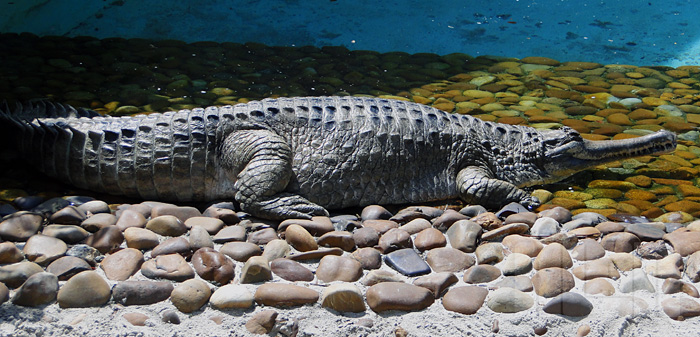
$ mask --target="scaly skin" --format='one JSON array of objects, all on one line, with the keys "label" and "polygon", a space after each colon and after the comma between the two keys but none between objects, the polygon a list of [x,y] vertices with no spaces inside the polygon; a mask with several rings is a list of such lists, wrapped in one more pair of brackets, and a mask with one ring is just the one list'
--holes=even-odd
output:
[{"label": "scaly skin", "polygon": [[[231,106],[189,110],[135,117],[94,117],[94,113],[49,103],[28,105],[11,112],[9,108],[0,109],[0,118],[12,123],[21,131],[20,150],[44,172],[82,188],[142,198],[169,201],[200,201],[235,199],[243,210],[260,217],[275,219],[302,218],[326,214],[328,209],[379,204],[417,203],[459,197],[466,202],[496,207],[515,201],[531,207],[540,203],[520,188],[560,180],[577,171],[620,158],[672,151],[675,147],[675,134],[665,131],[630,140],[594,142],[585,140],[573,129],[545,130],[487,122],[467,116],[451,114],[419,104],[394,100],[352,97],[297,98],[269,99]],[[32,116],[42,116],[31,121]]]}]

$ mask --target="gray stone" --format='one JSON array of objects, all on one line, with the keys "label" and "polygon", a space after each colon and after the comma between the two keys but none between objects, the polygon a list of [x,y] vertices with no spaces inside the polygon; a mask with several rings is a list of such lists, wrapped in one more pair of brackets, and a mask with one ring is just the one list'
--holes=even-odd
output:
[{"label": "gray stone", "polygon": [[555,219],[548,217],[541,217],[535,221],[534,225],[531,227],[530,232],[531,236],[543,237],[547,237],[556,234],[560,232],[561,228],[560,224]]},{"label": "gray stone", "polygon": [[40,272],[29,277],[16,292],[12,300],[14,304],[23,306],[34,307],[49,304],[55,301],[58,291],[58,280],[55,275],[47,272]]},{"label": "gray stone", "polygon": [[445,233],[449,242],[451,247],[462,251],[468,253],[474,252],[477,248],[477,245],[481,237],[483,230],[478,224],[468,220],[460,220],[453,223]]},{"label": "gray stone", "polygon": [[545,304],[543,308],[544,312],[552,314],[559,314],[569,316],[578,317],[587,316],[593,310],[593,304],[580,294],[569,292],[565,292],[555,297]]},{"label": "gray stone", "polygon": [[117,283],[112,290],[112,297],[115,302],[124,305],[147,305],[163,301],[169,298],[174,288],[171,282],[163,281],[125,281]]},{"label": "gray stone", "polygon": [[531,308],[534,304],[534,299],[528,294],[512,288],[499,288],[492,292],[491,293],[487,302],[488,307],[495,312],[504,313],[513,313],[523,311]]},{"label": "gray stone", "polygon": [[26,212],[18,212],[7,217],[4,221],[0,222],[0,238],[10,241],[25,241],[33,235],[37,233],[43,222],[43,217],[37,214]]},{"label": "gray stone", "polygon": [[219,252],[227,256],[236,261],[243,262],[247,261],[250,257],[254,256],[258,256],[262,254],[262,252],[259,246],[248,242],[227,242],[220,248]]},{"label": "gray stone", "polygon": [[61,308],[71,308],[98,307],[104,305],[109,301],[111,293],[110,287],[105,280],[94,271],[84,271],[70,278],[58,291],[57,300]]},{"label": "gray stone", "polygon": [[655,292],[655,288],[648,278],[645,272],[641,269],[635,269],[628,273],[628,275],[621,280],[619,288],[621,292],[626,293],[643,290],[653,293]]},{"label": "gray stone", "polygon": [[89,232],[79,226],[71,225],[47,225],[42,231],[42,235],[53,237],[61,240],[69,244],[74,244],[79,242],[83,240],[89,236]]}]

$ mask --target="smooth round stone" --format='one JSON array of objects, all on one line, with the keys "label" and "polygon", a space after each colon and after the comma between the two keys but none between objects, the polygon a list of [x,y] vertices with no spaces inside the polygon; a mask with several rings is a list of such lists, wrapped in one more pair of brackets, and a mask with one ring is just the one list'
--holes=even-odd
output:
[{"label": "smooth round stone", "polygon": [[407,223],[399,228],[404,230],[410,234],[412,234],[410,235],[416,234],[428,228],[432,228],[432,224],[427,220],[422,218],[419,218],[412,220]]},{"label": "smooth round stone", "polygon": [[180,311],[184,313],[190,313],[199,309],[207,303],[211,295],[211,290],[206,282],[196,279],[190,279],[182,283],[175,287],[171,294],[170,299],[173,305]]},{"label": "smooth round stone", "polygon": [[120,230],[124,231],[129,228],[146,228],[147,220],[142,213],[138,212],[134,210],[127,209],[120,213],[120,215],[118,219],[115,218],[116,222],[114,223]]},{"label": "smooth round stone", "polygon": [[429,307],[434,301],[434,295],[427,289],[409,284],[397,282],[384,282],[371,286],[366,293],[366,300],[370,308],[376,312],[381,312],[389,310],[412,311],[418,311]]},{"label": "smooth round stone", "polygon": [[660,260],[650,261],[649,260],[645,268],[646,271],[649,275],[660,278],[669,278],[680,279],[682,275],[682,271],[684,267],[684,264],[682,258],[679,253],[674,253]]},{"label": "smooth round stone", "polygon": [[186,227],[191,229],[195,227],[200,227],[206,230],[210,235],[214,235],[218,233],[224,226],[224,221],[216,218],[209,217],[205,217],[192,217],[186,220],[184,224]]},{"label": "smooth round stone", "polygon": [[47,265],[65,254],[68,248],[66,244],[61,240],[53,237],[37,234],[28,239],[24,247],[23,252],[27,259],[40,265]]},{"label": "smooth round stone", "polygon": [[574,288],[575,284],[575,280],[571,273],[564,269],[556,267],[541,269],[533,275],[531,281],[533,285],[535,292],[540,296],[547,298],[553,297],[566,292]]},{"label": "smooth round stone", "polygon": [[234,278],[235,266],[232,261],[223,254],[211,248],[199,248],[193,255],[191,261],[197,274],[203,279],[218,285],[224,285],[229,283]]},{"label": "smooth round stone", "polygon": [[578,242],[578,237],[574,234],[570,232],[566,233],[558,233],[548,237],[541,239],[540,238],[540,242],[546,245],[556,243],[563,245],[566,249],[570,249],[574,247]]},{"label": "smooth round stone", "polygon": [[612,233],[619,232],[623,232],[625,229],[625,225],[622,223],[616,222],[606,221],[604,221],[594,227],[600,231],[602,235],[606,235]]},{"label": "smooth round stone", "polygon": [[507,276],[518,275],[526,273],[532,270],[532,261],[530,257],[526,255],[518,253],[512,253],[506,257],[502,264],[499,266],[502,271],[503,275]]},{"label": "smooth round stone", "polygon": [[633,270],[626,275],[620,282],[619,288],[621,292],[626,293],[634,292],[641,290],[648,291],[654,294],[655,290],[653,285],[648,278],[645,272],[641,268]]},{"label": "smooth round stone", "polygon": [[453,273],[445,272],[439,273],[434,273],[420,277],[414,280],[413,284],[427,289],[431,291],[435,297],[435,298],[439,298],[450,286],[458,282],[459,280]]},{"label": "smooth round stone", "polygon": [[403,230],[396,228],[392,228],[380,236],[378,244],[383,253],[387,254],[400,249],[409,248],[413,248],[413,243],[409,234]]},{"label": "smooth round stone", "polygon": [[539,212],[539,217],[541,218],[546,217],[554,219],[558,224],[565,223],[571,221],[573,217],[571,212],[565,208],[559,206]]},{"label": "smooth round stone", "polygon": [[571,257],[577,260],[581,261],[585,261],[594,260],[605,256],[605,251],[602,246],[596,240],[590,239],[586,239],[579,241],[579,244],[572,250]]},{"label": "smooth round stone", "polygon": [[255,300],[258,304],[263,305],[277,307],[286,307],[299,306],[317,302],[319,298],[319,293],[315,290],[300,286],[290,284],[274,283],[265,283],[257,288],[254,297]]},{"label": "smooth round stone", "polygon": [[[420,252],[446,246],[447,241],[444,234],[438,230],[434,228],[426,228],[417,234],[414,243],[415,246]],[[404,231],[400,227],[398,230]]]},{"label": "smooth round stone", "polygon": [[63,281],[67,280],[73,276],[83,271],[92,270],[91,266],[83,259],[71,256],[64,256],[52,262],[52,263],[47,266],[46,271],[53,274],[57,276],[58,280]]},{"label": "smooth round stone", "polygon": [[565,292],[555,297],[543,306],[543,311],[550,314],[557,314],[575,317],[587,316],[593,310],[593,304],[583,296],[577,293]]},{"label": "smooth round stone", "polygon": [[127,247],[142,250],[150,250],[154,248],[159,245],[159,240],[157,235],[151,231],[144,228],[130,227],[123,231]]},{"label": "smooth round stone", "polygon": [[430,273],[431,270],[427,263],[411,248],[404,248],[385,255],[385,261],[388,266],[396,270],[403,275],[411,277]]},{"label": "smooth round stone", "polygon": [[177,254],[169,254],[165,255],[160,255],[147,261],[142,264],[141,273],[146,277],[153,279],[157,279],[161,278],[180,282],[194,277],[195,272],[181,255]]},{"label": "smooth round stone", "polygon": [[99,200],[93,200],[84,203],[76,208],[83,213],[89,214],[110,213],[111,211],[108,204],[106,202]]},{"label": "smooth round stone", "polygon": [[316,271],[316,276],[320,281],[327,282],[339,281],[350,282],[354,282],[360,279],[363,275],[362,268],[359,262],[351,258],[331,255],[322,257]]},{"label": "smooth round stone", "polygon": [[10,288],[16,288],[20,286],[32,275],[44,271],[41,266],[33,262],[25,261],[0,267],[0,281]]},{"label": "smooth round stone", "polygon": [[528,294],[512,288],[500,288],[490,293],[487,305],[492,311],[502,313],[513,313],[523,311],[531,308],[534,304],[534,299]]},{"label": "smooth round stone", "polygon": [[145,326],[145,322],[147,321],[149,317],[145,314],[132,312],[133,313],[125,313],[125,314],[121,316],[131,324],[135,326]]},{"label": "smooth round stone", "polygon": [[24,256],[20,250],[14,243],[10,242],[2,242],[0,245],[0,264],[9,264],[19,262],[24,260]]},{"label": "smooth round stone", "polygon": [[287,227],[285,231],[285,239],[288,244],[293,247],[297,250],[303,252],[317,250],[318,248],[318,244],[310,233],[303,227],[299,225],[293,224]]},{"label": "smooth round stone", "polygon": [[673,294],[682,292],[688,294],[689,296],[697,298],[700,297],[700,293],[698,291],[692,284],[688,283],[678,280],[668,278],[670,279],[665,279],[662,285],[662,293],[667,294]]},{"label": "smooth round stone", "polygon": [[366,286],[371,286],[379,283],[386,282],[403,282],[403,278],[396,273],[390,271],[384,270],[373,270],[368,272],[362,280],[361,283]]},{"label": "smooth round stone", "polygon": [[639,258],[629,253],[613,253],[609,256],[613,263],[620,271],[629,271],[638,268],[642,268],[642,260]]},{"label": "smooth round stone", "polygon": [[15,294],[12,299],[13,304],[23,306],[34,307],[49,304],[55,301],[58,293],[58,279],[54,274],[46,272],[40,272],[30,276],[22,286],[16,290]]},{"label": "smooth round stone", "polygon": [[140,213],[146,218],[152,217],[151,216],[151,211],[152,207],[142,203],[143,204],[134,204],[136,205],[125,204],[119,205],[116,210],[115,215],[116,215],[118,219],[124,211],[128,209],[129,210],[131,210],[136,211]]},{"label": "smooth round stone", "polygon": [[360,262],[362,269],[371,270],[380,268],[382,264],[382,260],[381,253],[377,250],[373,248],[365,247],[357,250],[353,252],[351,256],[359,262]]},{"label": "smooth round stone", "polygon": [[262,254],[262,252],[259,246],[252,243],[246,242],[239,242],[229,242],[225,244],[220,248],[219,252],[227,256],[236,261],[243,262],[247,261],[250,257],[254,256],[258,256]]},{"label": "smooth round stone", "polygon": [[681,321],[693,317],[700,316],[700,303],[693,299],[680,297],[681,298],[669,298],[662,301],[661,305],[664,312],[671,318],[675,320]]},{"label": "smooth round stone", "polygon": [[248,291],[245,286],[230,284],[228,284],[216,290],[211,296],[209,300],[210,303],[214,308],[222,310],[229,309],[246,309],[252,307],[254,298],[253,294]]},{"label": "smooth round stone", "polygon": [[533,286],[532,282],[530,278],[524,275],[520,275],[516,276],[509,276],[505,277],[493,285],[498,288],[503,287],[508,287],[516,289],[524,292],[528,292],[533,291]]},{"label": "smooth round stone", "polygon": [[353,233],[353,240],[357,247],[373,247],[377,245],[379,241],[379,235],[378,231],[371,227],[365,227],[356,229]]},{"label": "smooth round stone", "polygon": [[311,220],[305,219],[288,219],[283,221],[278,225],[277,230],[280,232],[285,232],[288,226],[293,225],[297,225],[303,227],[307,231],[313,236],[320,236],[328,232],[335,230],[332,222],[329,217],[323,216],[313,216]]},{"label": "smooth round stone", "polygon": [[275,324],[278,313],[272,310],[264,310],[257,313],[249,320],[245,324],[246,330],[251,333],[261,335],[267,334],[271,332]]},{"label": "smooth round stone", "polygon": [[638,247],[641,242],[639,238],[635,235],[630,233],[624,232],[616,232],[605,235],[602,239],[600,244],[602,245],[604,249],[609,251],[621,253],[622,252],[628,253],[634,251]]},{"label": "smooth round stone", "polygon": [[361,213],[361,218],[363,221],[368,220],[387,220],[394,215],[382,206],[378,205],[370,205],[365,207],[364,207]]},{"label": "smooth round stone", "polygon": [[[441,231],[444,231],[449,228],[458,221],[464,220],[468,220],[469,217],[454,210],[448,209],[443,214],[436,218],[433,222],[433,227]],[[474,224],[477,225],[481,230],[481,226],[478,226],[478,224]]]},{"label": "smooth round stone", "polygon": [[194,226],[190,231],[189,238],[190,248],[195,251],[201,248],[214,248],[214,244],[209,233],[202,227],[198,226]]},{"label": "smooth round stone", "polygon": [[7,301],[8,299],[9,301],[9,295],[10,291],[8,287],[3,283],[0,282],[0,305],[1,305]]},{"label": "smooth round stone", "polygon": [[88,245],[98,250],[100,253],[105,254],[117,249],[118,249],[124,240],[123,232],[114,226],[113,226],[100,229],[87,238],[85,242]]},{"label": "smooth round stone", "polygon": [[445,309],[451,311],[467,315],[475,314],[483,305],[485,299],[488,294],[488,290],[486,288],[475,286],[464,286],[450,289],[442,298],[442,303]]},{"label": "smooth round stone", "polygon": [[473,257],[459,250],[448,247],[442,247],[429,250],[426,255],[426,261],[435,272],[460,272],[474,265],[476,261]]},{"label": "smooth round stone", "polygon": [[174,238],[169,238],[157,245],[151,252],[151,257],[154,257],[162,255],[174,254],[178,254],[189,257],[192,253],[190,245],[187,239],[183,237],[176,237]]},{"label": "smooth round stone", "polygon": [[43,222],[43,218],[41,215],[25,212],[18,212],[11,215],[0,223],[0,237],[5,240],[12,241],[25,241],[38,232]]},{"label": "smooth round stone", "polygon": [[313,272],[298,262],[284,258],[279,258],[274,260],[270,264],[270,268],[273,273],[281,278],[291,282],[300,281],[311,282],[314,278]]},{"label": "smooth round stone", "polygon": [[86,214],[74,206],[68,206],[54,213],[49,217],[49,222],[57,224],[68,224],[77,225],[86,219]]},{"label": "smooth round stone", "polygon": [[287,256],[289,258],[296,261],[319,260],[326,256],[332,255],[335,256],[342,256],[344,252],[342,249],[333,247],[335,248],[322,249],[294,254]]},{"label": "smooth round stone", "polygon": [[126,248],[106,256],[100,265],[108,279],[116,281],[123,281],[127,279],[137,272],[141,267],[141,266],[144,261],[144,256],[139,250],[131,248]]},{"label": "smooth round stone", "polygon": [[318,245],[326,247],[337,247],[342,249],[345,251],[352,252],[355,248],[355,243],[353,238],[353,234],[347,231],[333,231],[323,234],[318,240]]},{"label": "smooth round stone", "polygon": [[470,284],[487,283],[492,281],[496,279],[501,276],[501,271],[497,267],[490,265],[474,265],[465,271],[463,277],[463,281]]},{"label": "smooth round stone", "polygon": [[684,257],[693,253],[700,250],[700,232],[691,231],[686,228],[682,228],[675,230],[671,233],[664,235],[663,239],[669,242],[673,247],[675,252],[680,254]]},{"label": "smooth round stone", "polygon": [[215,218],[223,221],[225,225],[229,226],[237,224],[241,221],[234,209],[218,207],[215,204],[209,207],[202,213],[203,217]]},{"label": "smooth round stone", "polygon": [[[89,232],[93,233],[97,231],[102,228],[114,226],[118,223],[116,216],[108,213],[101,213],[92,216],[86,219],[81,223],[80,222],[80,227],[84,229]],[[118,228],[123,231],[123,228]],[[145,223],[145,217],[144,219],[144,225]],[[139,214],[139,216],[144,217]]]},{"label": "smooth round stone", "polygon": [[635,223],[637,224],[629,224],[624,230],[637,236],[640,240],[645,241],[652,241],[661,240],[665,234],[666,234],[664,230],[649,224]]},{"label": "smooth round stone", "polygon": [[175,310],[174,310],[169,309],[162,312],[161,317],[162,322],[167,323],[176,324],[180,324],[181,322],[180,318]]},{"label": "smooth round stone", "polygon": [[157,234],[164,236],[168,236],[175,237],[182,235],[186,233],[188,229],[187,228],[178,217],[171,215],[164,215],[155,217],[148,221],[146,225],[146,229],[150,230]]},{"label": "smooth round stone", "polygon": [[555,219],[548,217],[544,217],[537,219],[533,225],[530,229],[530,233],[532,236],[543,237],[547,237],[556,234],[560,232],[561,228],[560,224]]},{"label": "smooth round stone", "polygon": [[525,237],[520,235],[509,235],[504,237],[502,241],[503,246],[513,253],[519,253],[527,255],[531,257],[536,257],[544,247],[542,243],[535,239],[529,237]]},{"label": "smooth round stone", "polygon": [[494,229],[482,234],[482,241],[495,241],[505,237],[506,236],[516,234],[522,234],[527,233],[530,228],[529,224],[521,223],[513,223]]},{"label": "smooth round stone", "polygon": [[479,246],[475,251],[476,259],[478,264],[495,264],[501,262],[504,258],[503,248],[501,243],[484,243]]},{"label": "smooth round stone", "polygon": [[66,243],[71,244],[77,243],[83,240],[89,236],[89,232],[81,227],[73,225],[48,225],[43,229],[41,234],[59,239]]},{"label": "smooth round stone", "polygon": [[607,296],[611,296],[615,293],[615,289],[613,285],[609,281],[604,278],[598,278],[591,280],[584,283],[583,290],[585,293],[593,295],[600,294]]},{"label": "smooth round stone", "polygon": [[57,296],[58,305],[62,308],[73,308],[96,307],[102,306],[108,302],[111,296],[111,291],[110,287],[107,283],[100,275],[93,271],[84,271],[70,278],[59,290]]},{"label": "smooth round stone", "polygon": [[538,218],[537,214],[532,212],[526,211],[514,213],[507,216],[503,222],[503,225],[506,225],[514,223],[523,223],[527,224],[531,227]]},{"label": "smooth round stone", "polygon": [[576,267],[572,269],[572,273],[578,278],[584,281],[599,277],[605,277],[615,279],[621,277],[618,271],[610,258],[601,258],[596,260],[591,261],[584,264]]},{"label": "smooth round stone", "polygon": [[216,243],[224,243],[238,241],[246,241],[246,231],[245,227],[238,225],[231,226],[225,227],[216,233],[212,239]]},{"label": "smooth round stone", "polygon": [[155,282],[151,281],[125,281],[123,282],[119,282],[112,290],[112,297],[115,302],[124,305],[147,305],[157,303],[165,300],[169,298],[174,288],[172,282],[162,281]]},{"label": "smooth round stone", "polygon": [[639,297],[629,296],[616,296],[606,300],[606,306],[612,308],[616,308],[618,313],[621,317],[628,316],[636,316],[642,313],[648,309],[649,305],[645,300]]},{"label": "smooth round stone", "polygon": [[691,281],[695,283],[700,282],[700,252],[696,252],[691,254],[688,258],[686,262],[685,273]]},{"label": "smooth round stone", "polygon": [[321,305],[326,308],[341,312],[364,312],[365,308],[364,299],[361,290],[356,286],[350,283],[337,283],[331,285],[324,290],[321,297]]},{"label": "smooth round stone", "polygon": [[154,218],[165,215],[171,215],[177,217],[183,224],[188,218],[194,217],[201,216],[201,212],[197,209],[193,207],[187,206],[177,206],[165,204],[160,204],[152,207],[151,212],[151,217]]},{"label": "smooth round stone", "polygon": [[241,272],[239,283],[243,284],[250,283],[255,283],[267,281],[272,279],[272,274],[270,266],[268,261],[265,257],[259,256],[254,256],[247,260]]},{"label": "smooth round stone", "polygon": [[566,248],[562,245],[558,243],[552,243],[545,246],[536,257],[533,263],[533,267],[537,270],[553,267],[557,267],[567,269],[573,267],[573,261]]},{"label": "smooth round stone", "polygon": [[477,245],[481,237],[483,230],[479,225],[469,220],[460,220],[454,222],[445,233],[449,242],[451,247],[467,253],[473,252],[477,249]]}]

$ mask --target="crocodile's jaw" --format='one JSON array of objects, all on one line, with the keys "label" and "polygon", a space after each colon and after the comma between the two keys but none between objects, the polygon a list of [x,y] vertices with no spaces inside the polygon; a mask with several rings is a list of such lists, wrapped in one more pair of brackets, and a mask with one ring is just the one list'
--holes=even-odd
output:
[{"label": "crocodile's jaw", "polygon": [[644,136],[620,140],[592,141],[579,138],[573,139],[558,146],[546,150],[544,168],[548,176],[543,179],[542,183],[548,183],[558,181],[567,177],[576,172],[598,165],[622,159],[646,155],[669,153],[674,151],[676,147],[676,134],[665,130]]}]

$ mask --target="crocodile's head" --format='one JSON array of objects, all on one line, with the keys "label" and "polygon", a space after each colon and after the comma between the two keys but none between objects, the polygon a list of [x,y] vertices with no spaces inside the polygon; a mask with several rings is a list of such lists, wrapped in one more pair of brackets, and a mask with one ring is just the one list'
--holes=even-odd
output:
[{"label": "crocodile's head", "polygon": [[549,183],[561,180],[577,172],[594,166],[621,159],[645,155],[667,153],[674,151],[676,147],[676,137],[674,133],[664,130],[640,137],[620,140],[594,141],[583,139],[580,134],[571,128],[566,127],[556,130],[551,130],[542,132],[544,148],[544,156],[541,169],[545,170],[543,180],[539,183]]}]

